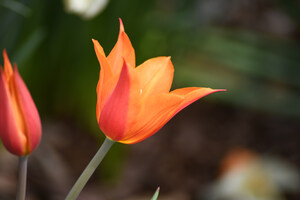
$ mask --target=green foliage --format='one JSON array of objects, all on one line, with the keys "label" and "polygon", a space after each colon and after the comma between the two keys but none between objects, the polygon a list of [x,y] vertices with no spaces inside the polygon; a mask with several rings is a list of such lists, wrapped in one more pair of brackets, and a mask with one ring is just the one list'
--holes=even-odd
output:
[{"label": "green foliage", "polygon": [[[299,45],[295,41],[269,37],[254,32],[207,26],[198,22],[192,15],[193,6],[197,2],[192,1],[188,4],[174,4],[172,8],[162,5],[154,7],[153,1],[142,2],[136,0],[129,3],[125,1],[111,1],[103,12],[92,20],[86,21],[77,16],[68,14],[64,11],[62,2],[30,0],[23,3],[23,7],[29,9],[30,13],[25,17],[14,11],[4,6],[0,7],[0,49],[6,48],[13,61],[17,62],[21,72],[33,96],[42,115],[53,116],[70,116],[96,130],[95,122],[96,86],[100,68],[93,49],[91,38],[99,40],[107,55],[117,40],[118,30],[118,17],[122,18],[127,32],[136,51],[137,65],[152,57],[166,55],[171,55],[175,68],[174,88],[184,86],[207,86],[215,88],[226,88],[228,91],[226,95],[217,94],[211,97],[237,106],[242,106],[274,113],[300,117],[300,111],[298,107],[300,82],[298,77],[300,52]],[[136,12],[127,12],[132,9]]]},{"label": "green foliage", "polygon": [[160,187],[158,187],[153,196],[151,199],[152,200],[157,200],[157,199],[159,195]]}]

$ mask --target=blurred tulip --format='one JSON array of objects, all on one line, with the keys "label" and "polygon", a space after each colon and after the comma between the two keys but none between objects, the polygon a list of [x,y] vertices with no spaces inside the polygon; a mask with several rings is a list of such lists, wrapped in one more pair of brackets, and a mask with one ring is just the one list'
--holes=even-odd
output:
[{"label": "blurred tulip", "polygon": [[130,144],[139,142],[149,137],[155,133],[167,123],[174,115],[187,106],[199,99],[209,94],[223,90],[215,90],[210,88],[192,87],[179,89],[169,92],[172,84],[174,70],[170,57],[158,57],[150,59],[139,66],[135,68],[135,52],[127,35],[124,30],[122,21],[120,19],[120,28],[118,40],[116,44],[108,56],[106,57],[103,49],[97,41],[93,40],[95,49],[101,68],[97,90],[97,104],[96,109],[99,126],[105,135],[111,140],[123,143]]},{"label": "blurred tulip", "polygon": [[29,92],[18,71],[16,65],[15,65],[13,70],[7,54],[5,50],[3,51],[4,63],[4,71],[2,67],[0,67],[0,136],[3,143],[7,150],[14,154],[19,156],[23,156],[29,154],[36,148],[40,141],[41,137],[41,124],[39,115],[36,107]]},{"label": "blurred tulip", "polygon": [[102,11],[106,6],[108,2],[108,0],[64,0],[65,8],[69,13],[73,13],[77,14],[86,19],[90,19],[94,17]]},{"label": "blurred tulip", "polygon": [[224,199],[241,200],[239,199],[248,200],[284,200],[283,192],[294,192],[300,189],[300,174],[297,169],[285,162],[277,158],[271,157],[261,156],[247,149],[235,149],[228,154],[224,159],[221,166],[221,177],[215,184],[211,186],[206,195],[205,199],[210,200],[220,200]]}]

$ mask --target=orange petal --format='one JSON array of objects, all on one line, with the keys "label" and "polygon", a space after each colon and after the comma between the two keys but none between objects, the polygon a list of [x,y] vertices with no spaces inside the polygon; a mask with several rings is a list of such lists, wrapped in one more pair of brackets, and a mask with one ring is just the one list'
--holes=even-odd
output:
[{"label": "orange petal", "polygon": [[134,128],[131,131],[132,134],[128,134],[128,136],[119,142],[129,144],[136,143],[141,141],[149,137],[154,134],[159,130],[175,115],[184,108],[202,97],[212,93],[225,90],[215,90],[208,88],[203,88],[192,87],[188,88],[184,88],[175,90],[168,94],[160,94],[152,96],[148,98],[143,102],[144,106],[144,110],[137,120],[138,122]]},{"label": "orange petal", "polygon": [[186,106],[203,97],[212,93],[223,91],[227,91],[224,89],[214,89],[202,87],[186,87],[188,88],[183,88],[174,90],[169,94],[174,94],[182,96],[185,100],[183,102],[183,106]]},{"label": "orange petal", "polygon": [[0,94],[1,98],[0,109],[0,135],[2,142],[6,148],[7,150],[16,155],[20,155],[20,156],[24,155],[26,151],[27,141],[26,137],[24,133],[21,129],[19,124],[18,123],[19,120],[16,118],[20,117],[15,111],[15,106],[13,104],[14,101],[11,98],[9,90],[9,86],[7,84],[5,76],[3,71],[1,68],[0,77]]},{"label": "orange petal", "polygon": [[[110,95],[110,93],[108,91],[112,91],[113,88],[110,89],[112,90],[106,90],[107,92],[104,93],[103,90],[104,85],[112,78],[113,74],[110,66],[108,62],[102,47],[101,46],[97,40],[92,39],[93,43],[94,43],[94,47],[98,60],[100,64],[101,68],[99,75],[99,80],[97,86],[97,103],[96,110],[97,120],[99,121],[100,114],[104,104],[107,99],[108,95]],[[112,85],[114,87],[115,85],[110,84],[108,85]]]},{"label": "orange petal", "polygon": [[163,94],[158,94],[150,97],[146,99],[143,103],[142,109],[140,115],[137,116],[136,123],[124,138],[118,142],[129,144],[136,143],[143,140],[157,132],[161,128],[172,118],[174,112],[180,105],[183,99],[183,98],[177,95]]},{"label": "orange petal", "polygon": [[18,102],[19,105],[22,113],[26,131],[25,132],[27,139],[27,152],[25,153],[31,153],[38,145],[40,141],[42,132],[41,123],[38,111],[32,98],[30,94],[16,67],[14,67],[15,70],[14,75],[15,85],[17,94]]},{"label": "orange petal", "polygon": [[8,57],[6,50],[4,48],[3,52],[4,64],[4,71],[7,83],[8,81],[9,83],[10,78],[13,76],[13,72],[11,63]]},{"label": "orange petal", "polygon": [[124,27],[121,19],[119,19],[120,21],[120,29],[117,43],[116,44],[110,53],[107,58],[109,63],[110,63],[112,70],[114,74],[119,74],[123,65],[123,58],[130,67],[134,68],[135,66],[135,52],[130,41],[130,40],[124,30]]},{"label": "orange petal", "polygon": [[158,58],[153,58],[148,60],[136,68],[137,76],[139,77],[141,85],[142,92],[144,97],[148,95],[150,95],[160,93],[168,93],[171,87],[172,82],[173,78],[174,68],[170,59],[170,57],[156,57]]},{"label": "orange petal", "polygon": [[223,89],[215,89],[200,87],[188,87],[186,88],[177,89],[171,92],[170,94],[175,94],[180,96],[184,98],[184,100],[181,104],[181,105],[178,109],[178,110],[174,115],[178,112],[186,107],[192,103],[203,97],[213,93],[223,91],[227,91]]},{"label": "orange petal", "polygon": [[137,88],[139,87],[138,80],[135,76],[132,69],[129,68],[125,61],[124,62],[123,67],[120,75],[119,80],[113,92],[105,104],[101,112],[99,122],[99,126],[106,136],[115,141],[122,139],[128,128],[132,125],[132,120],[136,115],[139,109],[138,107],[139,91]]}]

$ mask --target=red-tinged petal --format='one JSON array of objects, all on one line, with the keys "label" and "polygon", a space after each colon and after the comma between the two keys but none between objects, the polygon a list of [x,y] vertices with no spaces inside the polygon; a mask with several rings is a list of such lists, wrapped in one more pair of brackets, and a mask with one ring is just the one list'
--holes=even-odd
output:
[{"label": "red-tinged petal", "polygon": [[27,153],[31,153],[38,145],[40,141],[42,132],[41,123],[38,111],[32,98],[29,92],[16,67],[13,69],[15,70],[14,75],[15,84],[17,95],[18,102],[23,116],[26,131],[25,132],[27,139]]},{"label": "red-tinged petal", "polygon": [[[98,123],[102,110],[108,99],[111,95],[114,90],[119,79],[119,77],[117,76],[113,76],[112,78],[105,83],[102,84],[102,86],[99,85],[99,89],[101,88],[101,92],[98,92],[97,95],[97,104],[96,111]],[[101,83],[97,83],[99,84]]]},{"label": "red-tinged petal", "polygon": [[130,67],[134,68],[135,66],[135,52],[130,41],[130,40],[124,30],[124,28],[121,18],[120,20],[120,29],[117,43],[116,44],[110,53],[107,58],[109,63],[110,63],[112,70],[114,74],[119,74],[123,65],[123,60],[124,58],[126,62]]},{"label": "red-tinged petal", "polygon": [[[94,46],[95,51],[100,64],[101,68],[99,75],[99,80],[97,86],[97,103],[96,110],[97,120],[99,121],[100,114],[104,104],[107,99],[107,98],[111,93],[113,89],[115,86],[116,82],[114,83],[109,83],[109,85],[106,84],[108,81],[112,79],[113,75],[110,65],[108,62],[102,47],[101,46],[97,40],[92,39]],[[106,86],[106,88],[105,92],[102,91],[104,90],[103,87]],[[108,86],[109,88],[108,90],[107,88]]]},{"label": "red-tinged petal", "polygon": [[141,85],[142,92],[144,97],[148,96],[146,95],[151,95],[161,93],[168,93],[171,87],[173,79],[174,68],[170,59],[170,57],[156,57],[158,58],[153,58],[148,60],[136,68],[137,76],[139,77]]},{"label": "red-tinged petal", "polygon": [[19,123],[17,122],[21,119],[16,119],[19,117],[15,110],[16,109],[11,98],[9,91],[9,87],[6,82],[4,73],[1,68],[0,77],[0,96],[1,100],[0,107],[0,135],[2,142],[6,148],[7,150],[16,155],[22,156],[25,155],[26,151],[27,141],[26,136],[22,130]]},{"label": "red-tinged petal", "polygon": [[131,126],[133,119],[136,115],[139,109],[138,98],[139,100],[139,90],[137,89],[139,86],[138,80],[135,76],[132,69],[130,69],[127,65],[125,61],[120,75],[119,80],[113,92],[102,109],[99,121],[99,126],[106,136],[115,141],[122,139],[128,128]]},{"label": "red-tinged petal", "polygon": [[180,111],[192,103],[201,98],[209,94],[220,91],[226,91],[224,90],[215,90],[208,88],[203,88],[191,87],[189,88],[184,88],[175,90],[168,94],[163,94],[155,95],[151,97],[146,99],[143,103],[145,107],[142,113],[139,117],[137,125],[131,130],[131,134],[128,134],[126,138],[118,142],[129,144],[137,143],[153,135],[159,130],[175,115]]}]

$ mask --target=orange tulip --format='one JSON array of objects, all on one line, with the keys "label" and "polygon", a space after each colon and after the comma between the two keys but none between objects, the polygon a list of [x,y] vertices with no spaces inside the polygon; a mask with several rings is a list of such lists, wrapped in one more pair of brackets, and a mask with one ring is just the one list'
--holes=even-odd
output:
[{"label": "orange tulip", "polygon": [[0,65],[0,136],[5,147],[12,153],[19,156],[24,156],[32,152],[36,148],[40,141],[41,137],[41,124],[39,115],[36,107],[32,98],[15,65],[13,70],[7,54],[5,50],[3,51],[4,63],[4,71]]},{"label": "orange tulip", "polygon": [[101,67],[97,89],[97,100],[96,113],[99,126],[105,135],[111,140],[127,144],[131,144],[139,142],[151,136],[164,126],[172,117],[184,108],[199,99],[209,94],[223,90],[215,90],[210,88],[192,87],[179,89],[169,92],[172,84],[174,69],[170,57],[158,57],[150,59],[143,63],[139,66],[135,68],[135,52],[127,35],[124,30],[122,21],[120,19],[120,29],[117,43],[107,57],[98,41],[93,40],[95,51]]}]

